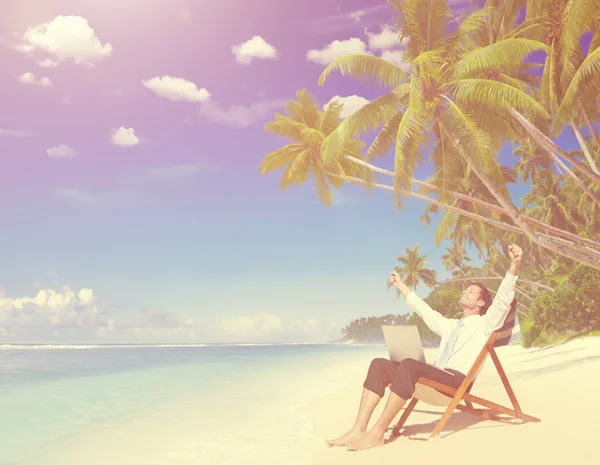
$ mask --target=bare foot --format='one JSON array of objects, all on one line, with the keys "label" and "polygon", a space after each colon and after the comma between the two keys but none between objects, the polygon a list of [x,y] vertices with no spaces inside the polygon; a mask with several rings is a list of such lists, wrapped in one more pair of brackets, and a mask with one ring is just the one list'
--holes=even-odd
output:
[{"label": "bare foot", "polygon": [[354,440],[348,442],[347,445],[348,450],[353,451],[364,450],[369,449],[375,447],[384,445],[384,438],[383,434],[379,434],[371,430],[367,433],[361,437]]},{"label": "bare foot", "polygon": [[348,432],[336,439],[332,440],[328,440],[327,443],[330,446],[346,446],[350,442],[358,439],[362,437],[366,432],[358,429],[352,428]]}]

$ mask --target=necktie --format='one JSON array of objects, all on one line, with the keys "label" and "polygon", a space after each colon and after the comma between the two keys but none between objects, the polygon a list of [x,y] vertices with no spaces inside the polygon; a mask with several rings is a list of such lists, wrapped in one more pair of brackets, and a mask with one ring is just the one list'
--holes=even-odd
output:
[{"label": "necktie", "polygon": [[443,352],[438,358],[435,363],[435,366],[441,369],[444,369],[450,357],[453,348],[458,338],[460,331],[460,329],[463,325],[463,320],[460,320],[456,327],[450,335]]}]

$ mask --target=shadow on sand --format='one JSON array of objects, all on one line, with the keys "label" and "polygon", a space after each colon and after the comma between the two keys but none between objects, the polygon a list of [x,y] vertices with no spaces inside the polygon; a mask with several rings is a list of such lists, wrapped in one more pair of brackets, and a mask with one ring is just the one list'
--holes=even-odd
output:
[{"label": "shadow on sand", "polygon": [[[474,415],[464,412],[455,412],[450,418],[439,438],[445,438],[475,425],[486,424],[478,426],[478,429],[494,428],[518,424],[522,423],[507,420],[500,422],[482,419]],[[401,431],[399,436],[390,436],[386,443],[394,442],[399,437],[407,437],[415,439],[425,439],[432,433],[440,418],[435,419],[437,420],[427,423],[417,424],[404,426]],[[439,412],[422,411],[425,413],[434,413],[441,417]],[[391,433],[393,426],[387,430]]]}]

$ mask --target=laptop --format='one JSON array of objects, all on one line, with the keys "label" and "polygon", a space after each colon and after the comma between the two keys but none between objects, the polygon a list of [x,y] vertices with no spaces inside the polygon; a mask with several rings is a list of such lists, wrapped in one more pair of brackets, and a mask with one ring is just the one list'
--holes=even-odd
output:
[{"label": "laptop", "polygon": [[420,337],[417,326],[413,325],[382,325],[382,328],[385,342],[391,361],[399,362],[406,358],[411,358],[419,361],[426,362],[423,346]]}]

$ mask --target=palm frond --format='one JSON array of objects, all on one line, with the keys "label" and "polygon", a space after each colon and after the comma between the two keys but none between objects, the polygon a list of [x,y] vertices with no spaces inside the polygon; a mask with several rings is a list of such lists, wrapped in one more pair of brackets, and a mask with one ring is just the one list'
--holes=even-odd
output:
[{"label": "palm frond", "polygon": [[288,144],[266,155],[260,163],[260,174],[265,174],[279,169],[293,161],[303,149],[303,144]]},{"label": "palm frond", "polygon": [[290,139],[295,142],[299,142],[302,141],[302,131],[308,127],[303,123],[296,121],[289,117],[275,112],[275,120],[267,122],[265,125],[264,130],[268,133],[284,137]]},{"label": "palm frond", "polygon": [[511,68],[520,65],[528,56],[537,51],[543,50],[548,51],[548,46],[542,42],[534,40],[522,38],[509,38],[475,50],[467,54],[459,61],[454,66],[454,75],[455,79],[459,79],[473,77],[479,77],[482,73],[494,70]]},{"label": "palm frond", "polygon": [[321,120],[320,129],[323,134],[328,135],[339,125],[340,116],[343,108],[343,104],[338,101],[331,101],[327,106],[324,112]]},{"label": "palm frond", "polygon": [[455,94],[457,103],[470,103],[474,102],[495,109],[501,108],[507,111],[511,108],[517,108],[519,112],[533,115],[546,119],[550,117],[545,108],[531,96],[520,90],[508,84],[501,82],[488,79],[459,79],[453,83],[455,87]]},{"label": "palm frond", "polygon": [[487,25],[490,13],[492,12],[492,8],[486,5],[482,8],[474,11],[461,21],[456,30],[450,34],[444,46],[451,61],[457,61],[452,58],[463,52],[474,46],[475,42],[474,38],[483,32]]},{"label": "palm frond", "polygon": [[558,92],[557,87],[558,83],[557,74],[557,66],[558,54],[552,46],[546,58],[540,87],[540,99],[542,104],[544,105],[553,113],[555,112],[558,106]]},{"label": "palm frond", "polygon": [[286,112],[295,120],[303,123],[310,127],[316,127],[316,124],[320,117],[320,112],[315,99],[306,89],[301,89],[296,94],[297,100],[289,99],[286,103]]},{"label": "palm frond", "polygon": [[322,170],[318,169],[313,169],[312,172],[314,178],[315,186],[321,202],[328,206],[332,206],[334,199],[331,190],[328,185],[324,174]]},{"label": "palm frond", "polygon": [[448,103],[440,122],[440,126],[446,137],[453,142],[453,144],[466,161],[479,173],[487,175],[494,182],[499,186],[502,191],[506,193],[506,188],[500,168],[495,156],[494,145],[489,135],[479,129],[477,126],[475,117],[463,111],[458,105],[448,98],[444,96],[444,98]]},{"label": "palm frond", "polygon": [[436,124],[435,131],[438,142],[431,155],[431,160],[434,165],[434,175],[430,181],[441,189],[440,198],[441,202],[449,202],[448,191],[456,187],[456,181],[464,172],[463,162],[459,154],[454,148],[451,142],[442,134],[438,124]]},{"label": "palm frond", "polygon": [[328,76],[334,71],[339,71],[342,76],[349,75],[356,79],[364,85],[371,85],[375,82],[379,86],[383,88],[394,88],[401,84],[406,79],[406,75],[403,69],[396,65],[388,61],[376,56],[365,54],[349,54],[338,58],[329,65],[325,69],[320,76],[318,82],[320,86],[324,85]]},{"label": "palm frond", "polygon": [[439,223],[434,233],[434,237],[436,245],[438,248],[442,241],[448,237],[456,224],[458,218],[458,214],[454,212],[450,211],[446,211]]},{"label": "palm frond", "polygon": [[416,42],[419,53],[421,53],[435,49],[442,45],[446,36],[448,26],[451,16],[451,11],[446,0],[405,0],[403,11],[405,25],[405,29],[401,34]]},{"label": "palm frond", "polygon": [[599,9],[598,0],[567,0],[564,11],[560,27],[560,36],[564,54],[569,55],[580,44],[580,40],[583,35],[588,32],[593,31],[595,22],[599,16]]},{"label": "palm frond", "polygon": [[410,104],[399,123],[396,138],[396,145],[394,165],[394,192],[397,205],[400,207],[400,190],[405,190],[410,189],[411,181],[417,164],[422,157],[419,148],[427,140],[428,118],[430,112],[426,112],[423,107],[423,99],[421,83],[421,73],[420,66],[413,66],[413,71],[410,81]]},{"label": "palm frond", "polygon": [[396,112],[396,108],[398,101],[398,94],[391,92],[369,102],[341,121],[338,127],[326,137],[321,148],[321,153],[324,163],[328,163],[330,159],[335,158],[340,155],[345,140],[362,135],[384,124]]},{"label": "palm frond", "polygon": [[579,101],[580,93],[584,88],[589,93],[593,87],[596,97],[600,89],[600,84],[597,79],[600,74],[600,48],[597,48],[588,55],[575,74],[565,94],[556,116],[555,125],[556,129],[561,128],[572,118],[574,117],[579,109]]},{"label": "palm frond", "polygon": [[378,133],[366,153],[366,159],[370,161],[379,157],[386,155],[396,140],[396,136],[398,131],[398,128],[404,114],[403,112],[397,112],[384,126]]},{"label": "palm frond", "polygon": [[309,172],[310,166],[310,160],[309,158],[310,154],[309,150],[305,149],[301,153],[297,155],[293,162],[289,166],[289,171],[286,173],[289,181],[292,183],[301,184],[306,181]]},{"label": "palm frond", "polygon": [[590,42],[588,53],[588,54],[600,47],[600,17],[596,22],[594,28],[592,38]]}]

